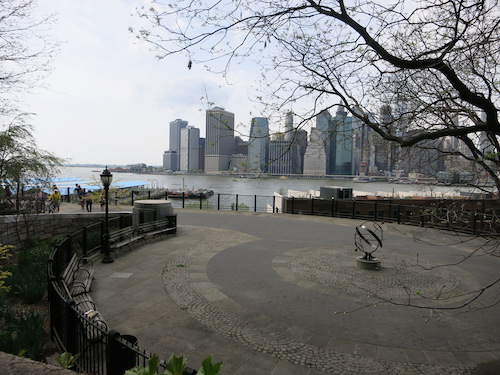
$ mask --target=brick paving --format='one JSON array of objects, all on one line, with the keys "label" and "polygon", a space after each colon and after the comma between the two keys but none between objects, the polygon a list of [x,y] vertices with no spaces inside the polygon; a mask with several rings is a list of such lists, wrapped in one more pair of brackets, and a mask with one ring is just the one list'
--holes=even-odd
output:
[{"label": "brick paving", "polygon": [[[166,358],[173,352],[188,356],[188,366],[196,368],[206,356],[213,355],[214,360],[223,360],[225,374],[479,374],[477,365],[500,362],[499,306],[465,313],[461,310],[446,311],[439,308],[463,304],[469,294],[498,275],[500,258],[478,253],[458,265],[441,267],[435,265],[457,263],[477,248],[478,239],[462,244],[453,236],[422,228],[402,227],[385,224],[384,245],[378,254],[383,263],[380,272],[355,269],[354,228],[360,221],[305,216],[178,210],[178,235],[121,253],[114,263],[98,265],[92,296],[111,327],[125,334],[132,334],[138,337],[140,347]],[[498,297],[499,288],[486,291],[482,302],[487,303]]]}]

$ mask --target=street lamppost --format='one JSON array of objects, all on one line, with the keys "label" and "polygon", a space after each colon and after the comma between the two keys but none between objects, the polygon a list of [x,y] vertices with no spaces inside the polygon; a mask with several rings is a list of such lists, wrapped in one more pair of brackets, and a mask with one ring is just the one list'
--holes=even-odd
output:
[{"label": "street lamppost", "polygon": [[109,187],[111,184],[113,177],[109,171],[106,165],[106,168],[100,176],[102,184],[103,184],[105,192],[105,222],[104,245],[104,256],[101,263],[113,263],[114,259],[110,256],[109,229],[108,222],[109,218],[108,205],[108,197]]}]

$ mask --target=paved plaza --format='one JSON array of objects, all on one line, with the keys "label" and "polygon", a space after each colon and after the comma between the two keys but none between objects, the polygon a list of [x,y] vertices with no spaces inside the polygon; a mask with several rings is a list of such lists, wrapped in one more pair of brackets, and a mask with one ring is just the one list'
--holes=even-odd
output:
[{"label": "paved plaza", "polygon": [[[320,375],[327,374],[487,374],[486,369],[498,366],[500,359],[500,306],[483,308],[500,298],[500,289],[498,285],[485,290],[477,302],[467,304],[476,291],[499,278],[500,260],[489,246],[480,247],[483,241],[423,228],[385,224],[383,247],[376,253],[382,261],[382,270],[374,271],[356,269],[354,231],[360,221],[321,217],[187,210],[178,210],[178,230],[176,234],[119,253],[113,264],[98,264],[92,295],[109,326],[121,333],[137,336],[139,347],[167,359],[173,353],[186,355],[189,367],[198,368],[205,357],[212,354],[214,361],[224,361],[224,374]],[[461,309],[446,309],[466,304]]]}]

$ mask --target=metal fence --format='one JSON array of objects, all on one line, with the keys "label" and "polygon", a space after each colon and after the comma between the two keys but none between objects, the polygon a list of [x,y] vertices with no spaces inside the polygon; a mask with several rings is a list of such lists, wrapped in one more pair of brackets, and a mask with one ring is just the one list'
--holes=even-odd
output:
[{"label": "metal fence", "polygon": [[[190,199],[184,198],[172,200],[173,208],[189,208],[259,212],[266,212],[325,216],[365,220],[381,221],[451,230],[480,235],[498,235],[500,231],[499,209],[495,207],[499,202],[473,201],[436,200],[432,203],[421,201],[410,204],[399,204],[399,201],[353,200],[331,200],[308,198],[287,198],[251,195],[218,194],[206,199]],[[61,287],[61,277],[70,260],[75,253],[82,257],[92,257],[100,252],[104,229],[104,222],[99,222],[81,229],[65,238],[55,249],[51,255],[48,264],[49,286],[48,286],[50,313],[51,337],[61,350],[81,355],[76,364],[79,371],[97,375],[120,375],[128,368],[138,365],[145,366],[151,355],[137,347],[137,340],[132,336],[122,335],[99,324],[85,316],[76,306],[75,302]],[[109,220],[110,232],[132,225],[132,214]],[[195,370],[188,368],[184,374],[196,374]]]},{"label": "metal fence", "polygon": [[[80,355],[75,365],[76,371],[96,375],[122,375],[126,370],[136,366],[146,366],[151,354],[139,348],[135,337],[130,335],[122,335],[118,332],[109,329],[105,323],[88,317],[77,307],[77,303],[65,290],[62,283],[62,275],[75,253],[80,257],[95,257],[99,255],[101,250],[101,242],[104,232],[104,222],[99,222],[81,229],[65,238],[53,251],[48,261],[48,291],[50,326],[50,334],[60,351]],[[132,215],[111,219],[109,223],[110,231],[131,226]],[[186,368],[183,375],[195,375],[196,371],[190,368]],[[160,367],[165,368],[166,362],[161,360]]]},{"label": "metal fence", "polygon": [[466,200],[441,199],[421,200],[361,200],[353,200],[306,198],[229,194],[216,194],[207,198],[202,197],[191,199],[185,197],[170,199],[174,208],[186,208],[208,210],[227,210],[245,212],[256,212],[281,213],[337,217],[364,220],[380,221],[455,231],[479,235],[498,235],[500,231],[500,202],[494,199]]},{"label": "metal fence", "polygon": [[500,233],[500,219],[498,206],[498,201],[494,200],[489,201],[481,200],[437,200],[429,201],[423,200],[417,201],[413,204],[402,204],[395,200],[388,201],[370,200],[335,200],[296,198],[285,198],[282,207],[282,212],[292,214],[327,216],[372,221],[379,221],[447,230],[477,235],[496,236]]},{"label": "metal fence", "polygon": [[175,198],[168,197],[174,208],[187,208],[209,210],[233,211],[248,212],[265,212],[270,213],[275,212],[280,203],[280,198],[275,196],[244,195],[236,194],[227,194],[219,193],[206,198],[202,197],[196,198],[179,197]]}]

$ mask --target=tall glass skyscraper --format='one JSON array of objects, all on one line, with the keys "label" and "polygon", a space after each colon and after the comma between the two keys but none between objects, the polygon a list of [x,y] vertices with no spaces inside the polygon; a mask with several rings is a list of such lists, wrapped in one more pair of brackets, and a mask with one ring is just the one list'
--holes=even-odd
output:
[{"label": "tall glass skyscraper", "polygon": [[251,119],[251,124],[248,147],[248,161],[250,170],[258,172],[267,172],[267,167],[269,159],[268,155],[269,149],[269,124],[267,118],[259,117]]}]

